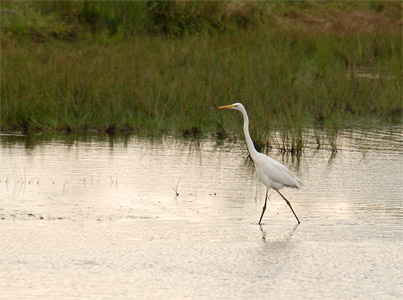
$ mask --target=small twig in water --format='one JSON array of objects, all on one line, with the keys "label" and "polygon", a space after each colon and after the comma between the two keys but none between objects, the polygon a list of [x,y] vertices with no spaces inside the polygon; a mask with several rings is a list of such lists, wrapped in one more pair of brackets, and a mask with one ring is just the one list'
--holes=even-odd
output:
[{"label": "small twig in water", "polygon": [[174,190],[176,197],[175,195],[175,199],[178,195],[179,197],[178,188],[181,177],[180,175],[176,188],[172,190]]},{"label": "small twig in water", "polygon": [[361,148],[362,154],[362,156],[361,161],[366,159],[367,148]]}]

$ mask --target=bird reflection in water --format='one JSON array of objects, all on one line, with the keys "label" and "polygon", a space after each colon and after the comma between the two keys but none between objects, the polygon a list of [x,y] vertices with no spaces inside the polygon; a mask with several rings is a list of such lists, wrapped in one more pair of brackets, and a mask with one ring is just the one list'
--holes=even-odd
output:
[{"label": "bird reflection in water", "polygon": [[[292,236],[296,230],[299,225],[300,224],[296,224],[282,239],[276,239],[276,242],[287,242]],[[263,228],[261,224],[260,226],[259,224],[262,235],[262,240],[265,244],[267,242],[266,233],[266,232]]]}]

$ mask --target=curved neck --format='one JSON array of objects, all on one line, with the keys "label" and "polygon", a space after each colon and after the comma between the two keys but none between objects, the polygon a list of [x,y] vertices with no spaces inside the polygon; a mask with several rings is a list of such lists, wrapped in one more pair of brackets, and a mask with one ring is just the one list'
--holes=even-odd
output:
[{"label": "curved neck", "polygon": [[250,136],[249,129],[249,119],[246,111],[244,110],[241,111],[244,119],[244,127],[243,125],[244,133],[245,137],[250,155],[251,155],[252,159],[254,159],[256,158],[258,153],[254,146],[253,142]]}]

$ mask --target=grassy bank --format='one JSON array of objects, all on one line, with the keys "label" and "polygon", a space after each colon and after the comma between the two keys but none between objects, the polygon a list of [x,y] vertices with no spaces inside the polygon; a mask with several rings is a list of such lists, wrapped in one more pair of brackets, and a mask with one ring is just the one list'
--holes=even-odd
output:
[{"label": "grassy bank", "polygon": [[[190,30],[185,25],[171,24],[160,28],[156,25],[138,27],[134,33],[127,30],[133,26],[117,27],[114,34],[108,27],[108,22],[85,23],[70,23],[64,19],[55,17],[47,22],[60,22],[58,29],[81,32],[68,35],[51,33],[50,29],[40,28],[36,32],[12,29],[17,26],[10,21],[2,28],[1,71],[1,115],[0,126],[2,130],[45,130],[82,131],[94,130],[148,132],[163,132],[175,134],[216,133],[220,135],[241,130],[241,122],[237,113],[218,111],[216,106],[236,102],[243,102],[251,116],[251,130],[254,137],[264,142],[270,140],[270,130],[282,130],[284,134],[284,149],[299,148],[303,145],[303,128],[308,127],[323,128],[331,133],[348,126],[360,125],[400,124],[402,120],[402,41],[400,29],[395,16],[396,4],[380,3],[384,6],[363,9],[359,7],[351,11],[343,8],[325,6],[277,5],[263,15],[260,8],[254,7],[249,15],[222,21],[227,26],[215,24]],[[320,17],[327,12],[327,18]]]}]

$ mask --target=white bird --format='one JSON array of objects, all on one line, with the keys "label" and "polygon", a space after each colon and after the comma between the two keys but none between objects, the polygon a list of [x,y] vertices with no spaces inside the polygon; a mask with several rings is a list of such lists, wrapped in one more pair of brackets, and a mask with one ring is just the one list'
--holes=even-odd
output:
[{"label": "white bird", "polygon": [[266,207],[268,194],[268,190],[271,188],[278,192],[290,208],[299,224],[300,222],[290,203],[279,191],[283,187],[299,188],[302,186],[302,182],[294,175],[282,164],[274,159],[264,154],[258,152],[255,148],[249,133],[249,120],[245,107],[240,103],[234,103],[234,104],[217,107],[220,109],[234,109],[239,111],[242,113],[244,120],[244,124],[243,128],[245,137],[250,155],[255,165],[257,175],[260,180],[267,188],[264,206],[259,222],[260,226]]}]

